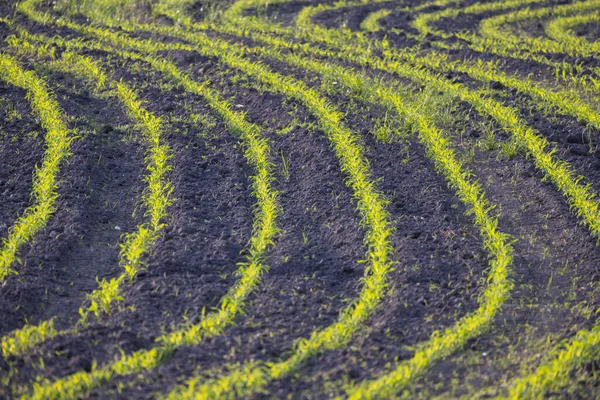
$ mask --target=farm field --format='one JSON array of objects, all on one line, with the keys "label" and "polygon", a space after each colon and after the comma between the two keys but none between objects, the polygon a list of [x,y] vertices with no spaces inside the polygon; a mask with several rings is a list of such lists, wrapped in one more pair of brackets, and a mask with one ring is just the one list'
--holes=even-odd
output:
[{"label": "farm field", "polygon": [[413,0],[409,1],[357,0],[4,0],[0,10],[0,398],[13,399],[309,399],[600,398],[600,12],[600,0]]}]

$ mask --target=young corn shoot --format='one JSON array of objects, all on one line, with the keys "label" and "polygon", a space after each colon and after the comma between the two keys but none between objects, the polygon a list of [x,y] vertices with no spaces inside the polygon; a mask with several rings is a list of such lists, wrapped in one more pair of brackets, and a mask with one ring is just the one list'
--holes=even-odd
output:
[{"label": "young corn shoot", "polygon": [[[132,281],[141,268],[142,258],[150,249],[164,225],[161,221],[167,216],[167,209],[171,202],[172,188],[167,176],[170,167],[168,163],[170,150],[167,145],[161,143],[161,121],[144,109],[134,92],[122,83],[110,80],[100,67],[88,57],[83,57],[71,52],[63,52],[61,59],[55,61],[54,48],[47,46],[36,46],[28,41],[11,37],[7,41],[11,47],[21,54],[32,53],[39,57],[52,59],[49,65],[59,69],[73,72],[79,76],[94,83],[98,91],[113,88],[133,119],[139,121],[145,128],[146,141],[151,145],[146,157],[147,170],[149,172],[144,179],[147,184],[144,200],[149,218],[149,223],[140,225],[137,232],[128,234],[125,241],[121,246],[120,263],[125,272],[118,277],[108,280],[99,281],[99,288],[86,295],[90,303],[88,307],[80,309],[81,318],[79,323],[86,323],[90,313],[98,316],[111,313],[115,304],[123,300],[121,293],[121,284],[126,280]],[[4,356],[23,353],[42,341],[63,333],[55,330],[52,321],[44,321],[37,325],[27,326],[11,333],[2,339]]]},{"label": "young corn shoot", "polygon": [[24,70],[16,60],[5,54],[0,54],[0,79],[26,90],[33,110],[46,133],[45,138],[45,150],[40,166],[35,169],[32,188],[32,204],[28,206],[10,229],[7,237],[3,239],[0,248],[0,282],[4,281],[9,275],[18,273],[13,267],[15,262],[19,262],[18,251],[22,245],[32,240],[36,234],[44,228],[55,210],[59,184],[58,177],[61,166],[69,155],[71,143],[73,139],[67,126],[64,114],[44,81],[33,72]]},{"label": "young corn shoot", "polygon": [[[247,296],[260,284],[260,277],[268,268],[264,260],[267,252],[279,230],[276,224],[276,219],[280,212],[276,191],[272,187],[273,175],[269,158],[270,148],[266,139],[262,138],[260,128],[248,122],[243,113],[232,111],[232,106],[220,98],[220,95],[205,84],[199,84],[189,78],[170,63],[158,58],[121,53],[121,55],[146,60],[169,79],[174,80],[189,92],[204,97],[210,105],[224,120],[231,132],[239,136],[245,148],[244,152],[249,164],[253,166],[256,172],[251,178],[253,185],[253,194],[258,199],[254,214],[254,232],[250,241],[245,262],[241,263],[238,272],[240,278],[222,300],[220,309],[207,315],[197,324],[188,326],[161,337],[159,345],[154,349],[138,352],[120,359],[101,368],[94,367],[91,372],[80,372],[54,382],[46,381],[35,385],[32,393],[22,398],[76,398],[89,390],[102,384],[115,375],[124,375],[155,367],[170,355],[173,349],[180,346],[199,343],[202,339],[219,334],[242,310]],[[89,312],[100,312],[118,298],[118,280],[103,281]],[[57,39],[57,43],[66,47],[79,47],[81,43]],[[139,112],[138,117],[150,125],[153,119],[143,112]],[[130,93],[122,86],[123,96],[130,99],[129,104],[135,104]],[[55,39],[29,35],[30,38],[51,41]],[[158,223],[160,217],[152,220]]]}]

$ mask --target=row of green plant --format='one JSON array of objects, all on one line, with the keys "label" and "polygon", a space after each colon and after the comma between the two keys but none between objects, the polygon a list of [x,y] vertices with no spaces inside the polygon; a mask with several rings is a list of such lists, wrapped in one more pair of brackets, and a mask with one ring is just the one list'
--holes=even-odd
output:
[{"label": "row of green plant", "polygon": [[[350,52],[357,57],[366,57],[367,49],[375,48],[384,51],[387,57],[394,60],[403,60],[416,66],[443,72],[456,71],[464,73],[477,80],[485,82],[500,82],[505,86],[528,95],[548,108],[554,108],[565,114],[570,115],[594,127],[598,127],[599,119],[596,107],[583,98],[578,90],[573,88],[560,86],[549,88],[540,82],[504,73],[494,62],[449,61],[448,55],[438,51],[432,50],[425,56],[415,56],[415,49],[402,50],[392,49],[386,41],[370,41],[363,35],[345,30],[334,30],[326,29],[316,26],[310,22],[310,18],[304,18],[301,27],[303,34],[311,41],[317,40],[334,48],[341,42],[345,45],[339,50],[345,53]],[[241,31],[224,23],[212,28],[225,33],[245,34],[256,40],[279,48],[300,49],[305,52],[324,57],[336,57],[336,52],[317,48],[306,45],[299,45],[281,38],[258,34],[254,32],[254,23],[251,19],[249,26],[243,26]],[[600,81],[588,75],[579,82],[594,92],[600,93]],[[292,31],[279,27],[274,27],[273,34],[289,36],[293,35]],[[355,46],[357,40],[365,45]],[[375,58],[375,53],[371,51],[370,56]],[[180,24],[186,24],[185,20],[181,20]],[[263,23],[262,30],[267,30]],[[178,15],[184,14],[180,11]]]},{"label": "row of green plant", "polygon": [[[257,16],[243,17],[252,8],[258,8],[286,2],[289,0],[278,0],[274,3],[270,2],[266,3],[260,0],[243,0],[236,2],[223,13],[223,20],[228,23],[227,29],[238,28],[238,35],[243,36],[248,34],[275,33],[279,36],[293,35],[295,39],[299,38],[296,32],[273,24]],[[339,0],[331,4],[318,4],[304,7],[296,18],[296,25],[308,24],[313,25],[313,29],[319,29],[311,23],[314,16],[321,12],[338,10],[342,8],[373,4],[385,1],[379,0],[365,2],[361,0]],[[185,17],[185,5],[181,6],[172,0],[163,0],[156,4],[153,9],[156,14],[162,13],[161,7],[177,11],[174,21],[180,24],[189,24],[192,20]],[[408,5],[398,8],[399,11],[416,13],[431,7],[442,7],[461,2],[458,0],[429,0],[416,5]],[[331,32],[340,32],[339,40],[349,40],[356,46],[364,46],[369,47],[369,43],[365,36],[358,32],[354,32],[344,27]],[[378,16],[372,17],[368,16],[363,29],[369,31],[370,27],[374,30],[378,30]],[[221,24],[214,24],[213,20],[195,24],[197,28],[209,29],[216,29],[223,28]],[[312,43],[321,43],[318,33],[312,36]],[[374,13],[389,14],[389,10],[379,10]],[[447,44],[439,42],[437,45],[448,49]],[[406,35],[411,38],[418,38],[411,34]]]},{"label": "row of green plant", "polygon": [[117,277],[99,282],[100,288],[95,290],[87,296],[91,306],[80,311],[82,317],[80,322],[85,323],[90,312],[99,318],[101,313],[110,314],[115,304],[122,300],[122,285],[127,282],[132,282],[143,267],[143,258],[148,254],[159,235],[166,225],[164,221],[168,216],[168,208],[173,202],[173,187],[167,175],[172,168],[169,163],[171,156],[171,150],[162,137],[163,127],[162,119],[147,110],[135,92],[124,83],[110,79],[97,63],[90,58],[68,51],[62,53],[62,58],[50,64],[60,69],[71,72],[94,83],[98,90],[103,90],[105,95],[119,100],[132,120],[139,123],[146,146],[145,162],[147,172],[144,177],[145,187],[143,198],[143,203],[148,221],[140,225],[135,233],[125,234],[125,241],[121,245],[120,264],[125,271]]},{"label": "row of green plant", "polygon": [[[249,161],[260,155],[261,163],[266,162],[267,142],[250,140],[259,138],[259,127],[246,121],[244,113],[231,111],[231,104],[221,99],[217,92],[207,87],[207,83],[199,84],[187,76],[172,63],[159,57],[145,56],[127,51],[119,51],[111,47],[97,42],[93,43],[55,38],[50,39],[39,35],[29,35],[21,30],[20,34],[39,41],[54,42],[60,46],[71,49],[95,48],[110,52],[115,52],[123,58],[142,60],[149,63],[154,69],[161,72],[169,79],[180,85],[187,91],[198,95],[206,99],[211,107],[225,120],[232,131],[240,136],[251,144],[249,148],[253,153],[247,153]],[[268,245],[277,232],[274,223],[278,208],[275,199],[275,193],[267,183],[271,181],[269,170],[265,168],[258,168],[261,164],[257,164],[258,172],[256,187],[259,191],[259,202],[262,206],[258,208],[256,219],[257,232],[258,236],[252,238],[249,253],[248,263],[253,265],[248,270],[259,270],[267,266],[258,266],[258,262],[264,254]],[[136,42],[136,49],[152,53],[164,49],[172,50],[186,48],[184,45],[178,46],[153,46],[154,41],[137,41],[130,39],[123,43],[119,42],[124,38],[110,32],[99,29],[88,30],[78,24],[62,21],[69,27],[73,29],[82,28],[86,34],[102,33],[102,38],[121,48]],[[42,22],[44,17],[35,11],[35,4],[38,0],[28,1],[26,6],[30,17],[36,18],[43,17],[37,21]],[[235,298],[234,305],[243,300],[246,296],[238,296],[239,290],[233,288],[228,297]],[[227,305],[231,300],[224,299],[223,308],[228,309]],[[244,283],[240,287],[247,287]],[[242,273],[242,278],[247,275]]]},{"label": "row of green plant", "polygon": [[[145,351],[140,351],[122,358],[101,368],[94,367],[91,372],[81,372],[53,382],[47,381],[35,385],[32,394],[23,398],[77,398],[83,393],[106,382],[116,375],[124,375],[153,368],[169,357],[173,350],[179,347],[196,344],[205,338],[217,335],[239,315],[249,294],[258,286],[261,276],[268,268],[264,260],[267,251],[278,231],[276,220],[279,210],[276,193],[272,187],[273,178],[269,158],[269,144],[261,135],[260,128],[246,120],[244,113],[232,111],[232,106],[206,85],[197,83],[178,70],[175,65],[157,57],[143,56],[135,53],[117,52],[123,57],[147,61],[156,69],[191,93],[196,94],[206,99],[211,107],[223,118],[231,132],[239,136],[245,148],[245,156],[256,171],[256,175],[251,177],[253,184],[253,194],[258,199],[254,214],[254,231],[247,250],[246,261],[240,264],[239,279],[222,300],[220,308],[202,317],[199,323],[187,326],[160,337],[158,347]],[[89,43],[84,44],[79,41],[70,41],[57,38],[50,39],[37,35],[27,35],[31,39],[54,42],[62,47],[79,49],[91,47]],[[99,49],[115,52],[111,47],[97,45]],[[26,35],[22,30],[20,35]]]},{"label": "row of green plant", "polygon": [[[599,236],[600,218],[597,201],[589,186],[583,186],[566,163],[556,160],[553,156],[554,150],[548,150],[548,144],[546,140],[538,135],[530,128],[525,125],[517,114],[515,110],[490,101],[476,92],[470,92],[438,79],[432,79],[428,84],[435,84],[438,89],[450,93],[464,101],[469,102],[479,113],[492,116],[500,125],[517,139],[519,144],[525,147],[536,165],[540,169],[552,180],[569,201],[573,208],[588,226],[594,236]],[[362,384],[359,393],[366,398],[382,393],[384,397],[389,394],[388,388],[408,383],[411,377],[409,373],[410,363],[400,363],[392,372],[388,373],[373,381]],[[428,82],[423,80],[424,85]]]},{"label": "row of green plant", "polygon": [[255,212],[254,234],[251,239],[246,262],[240,264],[239,279],[222,300],[220,310],[207,315],[200,323],[161,337],[159,341],[168,347],[197,344],[202,338],[218,335],[227,325],[232,323],[235,316],[240,313],[248,296],[259,283],[260,276],[267,268],[264,259],[266,251],[279,231],[275,224],[279,209],[276,193],[271,186],[273,178],[269,158],[270,148],[267,140],[261,137],[261,130],[258,126],[247,121],[245,113],[231,111],[231,104],[221,99],[217,91],[209,88],[206,83],[200,85],[178,69],[173,63],[165,61],[156,56],[144,55],[143,58],[156,70],[161,72],[180,85],[188,92],[205,98],[209,104],[226,123],[229,130],[240,137],[246,148],[245,155],[250,164],[256,169],[258,175],[252,176],[255,196],[259,202]]},{"label": "row of green plant", "polygon": [[371,13],[361,22],[360,27],[363,31],[372,32],[378,32],[381,28],[379,21],[384,18],[390,15],[392,11],[387,9],[381,9]]},{"label": "row of green plant", "polygon": [[484,19],[481,23],[479,29],[479,35],[465,36],[484,49],[493,48],[511,48],[524,53],[561,53],[576,57],[596,56],[599,48],[597,44],[585,41],[555,41],[542,37],[531,37],[527,35],[518,35],[509,27],[512,25],[547,18],[565,17],[577,13],[591,12],[597,10],[600,6],[600,1],[594,0],[585,0],[563,5],[533,9],[527,8]]},{"label": "row of green plant", "polygon": [[20,262],[18,255],[19,247],[30,241],[46,226],[48,221],[55,210],[58,193],[60,168],[70,154],[70,148],[73,138],[67,126],[65,115],[45,82],[32,71],[26,71],[15,59],[5,54],[0,54],[0,79],[27,91],[31,106],[42,128],[46,131],[45,140],[45,150],[41,163],[34,172],[31,197],[33,202],[25,210],[10,229],[7,237],[3,239],[0,248],[0,282],[5,280],[9,275],[18,273],[13,267],[15,262]]},{"label": "row of green plant", "polygon": [[[421,41],[424,37],[433,35],[443,39],[460,38],[460,42],[451,42],[431,40],[428,42],[435,47],[442,49],[462,48],[465,40],[471,48],[479,52],[486,51],[480,45],[477,35],[462,32],[458,33],[449,33],[435,27],[435,23],[443,18],[455,18],[461,15],[479,14],[490,11],[497,12],[540,2],[545,0],[513,0],[515,1],[478,3],[466,7],[448,8],[437,11],[420,14],[411,25],[420,32],[419,36],[400,29],[405,36]],[[496,48],[492,47],[487,51],[504,56],[536,61],[554,68],[556,76],[570,84],[576,82],[586,91],[591,83],[598,92],[598,82],[597,78],[599,74],[598,68],[589,66],[588,70],[592,72],[593,76],[581,75],[584,70],[583,66],[563,61],[558,61],[541,54],[517,51],[509,46]],[[378,21],[372,21],[373,25],[377,27]],[[398,27],[391,30],[398,31]]]},{"label": "row of green plant", "polygon": [[531,374],[514,379],[510,384],[508,393],[498,397],[508,399],[542,399],[550,392],[560,393],[562,389],[570,385],[573,371],[589,363],[597,362],[600,352],[600,326],[596,325],[592,330],[581,330],[572,338],[559,343],[550,353],[550,357]]},{"label": "row of green plant", "polygon": [[[300,341],[289,358],[276,364],[252,368],[251,376],[240,380],[231,379],[235,374],[223,378],[219,384],[223,387],[211,386],[222,395],[227,392],[227,387],[236,391],[256,391],[270,380],[280,378],[288,374],[316,353],[345,345],[378,305],[384,293],[386,285],[385,279],[391,267],[390,253],[391,247],[389,242],[390,228],[383,198],[374,188],[362,150],[354,134],[343,126],[342,115],[315,91],[308,88],[301,82],[270,71],[263,64],[250,62],[236,54],[227,52],[227,44],[221,41],[215,42],[205,36],[198,50],[203,54],[218,57],[226,64],[242,71],[273,90],[299,100],[316,116],[320,126],[329,138],[342,167],[349,177],[347,183],[353,190],[367,231],[365,240],[368,246],[367,266],[363,280],[363,288],[353,305],[344,310],[338,322],[323,330],[314,332],[310,338]],[[115,44],[119,46],[127,46],[121,36]],[[146,51],[153,51],[152,45],[148,44]],[[74,29],[74,23],[69,26]]]},{"label": "row of green plant", "polygon": [[50,320],[41,322],[37,325],[26,325],[22,328],[14,331],[3,337],[1,341],[2,349],[2,354],[5,358],[21,354],[35,346],[35,345],[58,335],[58,331],[54,328],[54,320]]},{"label": "row of green plant", "polygon": [[113,24],[117,24],[126,21],[135,21],[142,15],[140,15],[145,9],[145,5],[151,2],[148,0],[135,1],[127,0],[57,0],[52,7],[56,10],[66,12],[75,15],[102,14],[106,20],[108,20]]},{"label": "row of green plant", "polygon": [[[303,8],[296,18],[298,24],[302,24],[302,21],[308,21],[318,14],[327,11],[333,11],[351,7],[364,6],[386,2],[390,0],[339,0],[330,4],[320,4],[307,6]],[[223,16],[225,20],[234,21],[244,17],[244,13],[252,8],[256,9],[262,7],[271,7],[290,1],[288,0],[279,0],[267,2],[260,0],[244,0],[237,1],[225,11]],[[461,2],[459,0],[430,0],[418,4],[399,7],[398,9],[402,11],[411,12],[415,13],[430,7],[442,7]],[[166,14],[164,11],[169,11],[176,17],[175,21],[182,21],[181,16],[187,14],[181,11],[188,5],[174,2],[170,1],[161,1],[155,11]],[[391,12],[391,10],[381,9],[373,13],[374,15],[368,17],[371,21],[365,21],[365,30],[369,30],[370,27],[377,29],[377,20],[386,16]],[[192,22],[187,18],[185,22]],[[171,11],[177,11],[176,15]]]},{"label": "row of green plant", "polygon": [[590,49],[596,49],[597,53],[598,42],[591,43],[583,37],[577,36],[572,30],[578,26],[594,24],[598,24],[600,21],[600,15],[591,13],[591,14],[557,17],[545,24],[545,33],[551,38],[559,42],[568,43],[568,46],[576,48],[583,47]]},{"label": "row of green plant", "polygon": [[[420,360],[409,367],[411,377],[421,372],[434,361],[454,350],[475,333],[485,329],[504,301],[511,286],[510,282],[506,279],[512,251],[510,247],[505,241],[506,237],[497,231],[497,221],[487,215],[487,206],[478,186],[468,181],[469,173],[462,170],[441,132],[433,127],[421,117],[420,119],[412,117],[410,123],[415,123],[429,135],[422,135],[426,146],[436,160],[438,167],[449,176],[451,184],[458,187],[460,195],[467,204],[472,207],[476,220],[482,229],[482,235],[486,238],[485,245],[490,251],[492,258],[490,277],[491,284],[484,293],[484,300],[478,312],[468,318],[464,319],[457,329],[445,331],[444,340],[433,340],[423,347],[424,351],[416,355],[414,360]],[[368,96],[386,98],[388,107],[399,110],[405,115],[411,108],[405,106],[397,95],[377,84],[376,87],[381,93],[370,92]],[[345,72],[346,76],[332,75],[344,82],[352,82],[349,89],[356,93],[364,93],[364,88],[373,87],[371,82],[361,82],[361,78]],[[215,385],[243,390],[235,381],[239,379],[248,380],[247,375],[237,370],[230,375],[217,381]],[[254,367],[248,370],[257,388],[261,386],[264,379],[264,373],[255,371]],[[328,68],[314,61],[311,69],[316,72],[325,70],[335,75],[336,68]],[[214,386],[202,386],[196,389],[196,381],[191,381],[192,392],[213,392]],[[249,390],[257,390],[245,386],[242,393],[247,395]],[[227,47],[227,54],[233,54],[232,47]],[[193,41],[189,34],[185,40]],[[398,386],[389,386],[390,391]],[[425,363],[421,362],[425,353]],[[306,68],[306,64],[297,66]],[[246,365],[242,370],[250,368]],[[371,388],[370,393],[375,392]],[[241,53],[238,49],[236,53]]]},{"label": "row of green plant", "polygon": [[[170,151],[169,146],[163,143],[161,136],[162,124],[160,118],[156,117],[145,109],[135,93],[122,82],[111,80],[98,64],[90,59],[71,52],[63,52],[60,59],[55,59],[54,48],[47,45],[39,46],[13,36],[7,39],[8,45],[20,55],[34,55],[40,59],[51,60],[44,65],[55,69],[73,73],[77,76],[94,84],[98,94],[105,97],[113,97],[119,99],[132,118],[139,123],[143,130],[145,141],[148,145],[145,160],[146,168],[148,172],[144,178],[146,185],[143,201],[149,221],[139,226],[137,231],[126,235],[126,239],[121,245],[120,264],[125,271],[116,278],[99,281],[99,288],[86,295],[90,305],[80,309],[80,325],[85,324],[91,312],[99,319],[100,313],[109,314],[116,304],[123,300],[122,287],[124,283],[134,281],[136,274],[143,268],[142,259],[149,251],[165,225],[163,221],[167,216],[167,209],[172,202],[172,186],[168,179]],[[4,356],[22,354],[41,342],[57,335],[68,334],[72,330],[58,331],[54,330],[53,319],[34,325],[28,325],[2,338],[3,352]]]},{"label": "row of green plant", "polygon": [[[571,204],[579,205],[578,213],[583,216],[591,230],[594,234],[598,235],[598,211],[597,204],[589,188],[578,184],[579,179],[574,179],[573,174],[566,165],[553,159],[552,152],[545,151],[547,144],[545,140],[534,133],[518,116],[514,109],[506,108],[499,103],[489,99],[477,98],[477,94],[469,96],[467,91],[461,88],[462,98],[468,101],[474,102],[479,105],[480,110],[496,118],[504,127],[514,131],[522,141],[529,144],[528,148],[531,154],[537,154],[536,161],[537,166],[548,173],[560,189],[570,197]],[[454,85],[446,82],[448,88],[458,89],[461,85]],[[564,364],[562,372],[567,373],[571,364]],[[444,81],[438,78],[433,80],[437,86]],[[388,377],[384,377],[378,383],[386,383]],[[365,57],[363,65],[369,65],[369,60]],[[355,63],[358,60],[341,56]],[[395,71],[399,68],[387,68],[388,71]],[[410,77],[411,74],[401,74]],[[552,379],[546,379],[547,384]],[[461,94],[453,90],[457,94]]]}]

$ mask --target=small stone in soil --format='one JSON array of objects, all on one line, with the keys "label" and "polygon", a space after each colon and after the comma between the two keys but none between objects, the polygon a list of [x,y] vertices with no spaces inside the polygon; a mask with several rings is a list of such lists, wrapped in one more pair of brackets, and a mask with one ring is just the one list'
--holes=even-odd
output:
[{"label": "small stone in soil", "polygon": [[91,360],[87,357],[83,356],[77,356],[73,358],[69,361],[69,365],[72,369],[77,370],[83,370],[87,372],[90,372],[92,368],[92,364]]},{"label": "small stone in soil", "polygon": [[497,90],[501,90],[505,88],[505,86],[501,83],[497,81],[495,81],[491,84],[491,88]]},{"label": "small stone in soil", "polygon": [[583,144],[587,143],[587,139],[584,135],[580,134],[571,134],[567,136],[567,141],[568,143],[577,144]]},{"label": "small stone in soil", "polygon": [[47,253],[44,255],[44,259],[47,261],[56,261],[58,260],[60,256],[56,253]]},{"label": "small stone in soil", "polygon": [[352,367],[348,372],[348,376],[352,379],[358,379],[361,375],[361,370],[357,367]]},{"label": "small stone in soil", "polygon": [[583,156],[587,156],[588,154],[588,147],[584,145],[571,145],[569,149],[570,153],[576,155]]}]

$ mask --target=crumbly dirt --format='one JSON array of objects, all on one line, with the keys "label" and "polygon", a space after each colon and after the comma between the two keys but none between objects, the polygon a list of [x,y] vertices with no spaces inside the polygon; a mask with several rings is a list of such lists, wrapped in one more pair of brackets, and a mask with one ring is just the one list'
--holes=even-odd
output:
[{"label": "crumbly dirt", "polygon": [[[0,397],[17,397],[42,378],[54,379],[107,364],[125,354],[154,347],[158,336],[194,322],[220,306],[221,299],[238,279],[236,272],[245,257],[252,234],[256,200],[252,188],[252,170],[239,137],[227,127],[204,99],[186,92],[146,64],[99,51],[83,51],[136,90],[148,110],[163,119],[165,141],[172,150],[170,178],[175,199],[161,235],[144,261],[144,269],[124,290],[119,310],[84,327],[74,327],[87,294],[97,287],[97,281],[120,275],[119,244],[146,219],[143,205],[146,145],[139,129],[116,100],[103,97],[74,76],[47,69],[34,57],[22,63],[45,79],[66,115],[74,137],[71,154],[61,167],[58,206],[47,227],[19,252],[18,274],[0,284],[1,335],[54,317],[57,328],[70,331],[44,342],[22,356],[0,358],[0,377],[11,376]],[[268,269],[231,327],[193,347],[179,349],[158,367],[132,376],[115,377],[87,395],[91,398],[153,398],[196,376],[216,378],[237,365],[253,361],[274,362],[288,358],[299,340],[331,325],[360,292],[365,272],[365,229],[354,198],[327,135],[319,129],[317,118],[300,102],[272,92],[245,75],[197,52],[162,52],[199,83],[206,83],[261,129],[270,146],[275,188],[282,210],[277,222],[280,230],[265,259]],[[291,376],[273,382],[253,398],[325,398],[343,394],[344,385],[379,376],[398,362],[411,359],[418,345],[477,309],[489,270],[488,257],[471,216],[434,165],[416,134],[394,133],[391,142],[380,140],[376,133],[389,116],[383,107],[328,92],[322,94],[344,114],[344,125],[354,132],[365,151],[375,188],[385,197],[392,226],[393,268],[387,279],[386,297],[348,346],[314,356]],[[512,236],[515,254],[511,277],[515,289],[487,333],[468,342],[464,349],[440,362],[408,388],[405,396],[427,398],[437,395],[467,395],[517,376],[526,363],[536,366],[544,356],[532,353],[541,342],[555,343],[593,325],[598,295],[600,249],[561,195],[522,152],[508,156],[501,149],[510,144],[510,136],[467,104],[455,104],[442,123],[462,161],[481,185],[499,220],[499,230]],[[11,225],[31,202],[32,175],[44,155],[44,132],[35,119],[24,91],[0,81],[0,237],[5,237]],[[536,107],[532,99],[495,83],[485,85],[457,72],[443,77],[474,89],[489,88],[489,95],[519,109],[525,121],[557,147],[556,157],[570,164],[596,192],[600,191],[600,150],[596,132],[575,119]],[[465,46],[445,51],[451,59],[498,61],[501,70],[554,83],[552,69],[541,63],[478,53]],[[381,21],[382,30],[372,34],[374,39],[387,39],[392,47],[407,48],[420,43],[425,54],[437,38],[415,39],[411,13],[395,10]],[[370,11],[407,6],[397,0],[319,13],[312,21],[325,27],[357,30]],[[249,11],[246,16],[260,16],[290,26],[301,9],[316,2],[294,1]],[[275,61],[251,56],[269,69],[302,80],[312,89],[321,90],[320,77]],[[15,23],[33,33],[78,38],[82,35],[72,30],[34,23],[17,14]],[[451,33],[472,28],[491,14],[440,20],[435,27]],[[198,3],[190,11],[197,20],[217,11],[212,2]],[[137,32],[131,36],[174,43],[177,39]],[[255,47],[251,40],[210,32],[218,37]],[[590,39],[599,36],[592,26],[575,32]],[[408,83],[392,75],[367,70],[367,74]],[[1,15],[14,15],[12,3],[0,5]],[[0,39],[11,33],[10,27],[0,22]],[[531,35],[540,34],[532,24],[521,26]],[[596,58],[578,60],[590,67],[597,65]],[[158,23],[171,25],[169,18],[159,18]],[[564,391],[563,398],[580,392]]]}]

